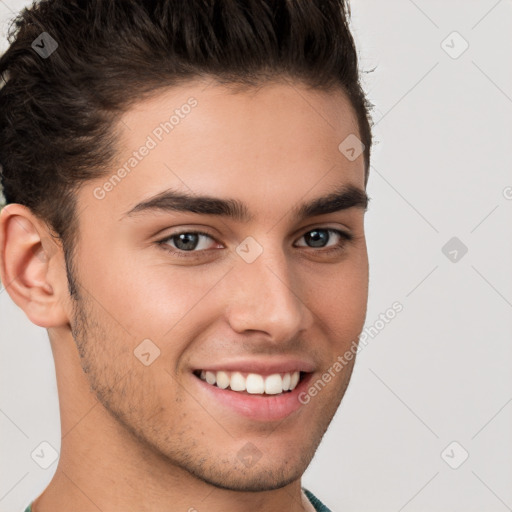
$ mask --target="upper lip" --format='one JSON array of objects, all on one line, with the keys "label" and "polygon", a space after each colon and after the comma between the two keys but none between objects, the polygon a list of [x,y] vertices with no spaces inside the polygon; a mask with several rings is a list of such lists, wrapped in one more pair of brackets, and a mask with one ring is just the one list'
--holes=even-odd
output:
[{"label": "upper lip", "polygon": [[269,375],[279,373],[285,373],[298,371],[308,373],[315,371],[315,365],[310,361],[304,359],[288,357],[284,358],[274,356],[270,359],[256,358],[234,359],[213,363],[205,363],[204,366],[197,366],[192,371],[202,370],[215,372],[218,371],[228,371],[233,372],[237,371],[245,373],[254,373],[264,375]]}]

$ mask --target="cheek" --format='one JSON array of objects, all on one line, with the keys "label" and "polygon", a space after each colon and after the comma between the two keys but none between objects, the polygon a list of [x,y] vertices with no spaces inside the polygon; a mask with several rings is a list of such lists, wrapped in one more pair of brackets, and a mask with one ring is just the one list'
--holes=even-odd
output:
[{"label": "cheek", "polygon": [[87,287],[97,301],[107,309],[123,328],[136,338],[161,338],[198,306],[219,279],[215,271],[206,272],[197,267],[190,267],[166,264],[161,262],[149,261],[143,258],[126,258],[126,254],[119,254],[112,257],[115,264],[107,264],[97,256],[85,257],[83,261],[88,263],[86,271],[90,277]]},{"label": "cheek", "polygon": [[331,340],[335,335],[339,343],[344,345],[357,338],[363,328],[366,315],[368,292],[368,267],[363,258],[358,264],[341,268],[333,273],[330,279],[324,281],[325,285],[314,302],[319,305],[317,309],[327,329],[327,335]]}]

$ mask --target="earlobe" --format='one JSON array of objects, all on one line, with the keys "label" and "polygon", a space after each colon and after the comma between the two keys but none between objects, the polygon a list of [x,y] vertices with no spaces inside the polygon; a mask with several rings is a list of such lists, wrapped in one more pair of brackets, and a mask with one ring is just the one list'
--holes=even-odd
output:
[{"label": "earlobe", "polygon": [[53,240],[45,224],[39,219],[25,206],[18,204],[10,204],[3,208],[0,217],[0,277],[3,284],[12,299],[25,313],[31,322],[45,328],[54,327],[68,323],[68,318],[62,305],[64,297],[61,295],[67,291],[65,268],[59,261],[59,248]]}]

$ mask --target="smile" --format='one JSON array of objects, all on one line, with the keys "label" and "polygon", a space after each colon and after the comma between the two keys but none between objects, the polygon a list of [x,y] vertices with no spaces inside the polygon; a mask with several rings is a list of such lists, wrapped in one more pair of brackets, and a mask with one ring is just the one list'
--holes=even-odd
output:
[{"label": "smile", "polygon": [[301,378],[301,372],[297,371],[281,373],[275,373],[267,376],[255,373],[245,373],[238,371],[215,371],[201,370],[194,373],[203,381],[212,386],[237,392],[258,395],[277,395],[293,391],[297,386]]},{"label": "smile", "polygon": [[294,413],[298,413],[304,406],[298,397],[306,389],[314,374],[310,364],[295,364],[289,362],[285,364],[267,365],[266,369],[263,364],[243,364],[239,366],[234,363],[223,369],[215,368],[193,370],[192,375],[192,388],[197,390],[200,396],[204,396],[205,403],[210,407],[219,407],[225,412],[238,417],[244,417],[253,421],[264,422],[280,421]]}]

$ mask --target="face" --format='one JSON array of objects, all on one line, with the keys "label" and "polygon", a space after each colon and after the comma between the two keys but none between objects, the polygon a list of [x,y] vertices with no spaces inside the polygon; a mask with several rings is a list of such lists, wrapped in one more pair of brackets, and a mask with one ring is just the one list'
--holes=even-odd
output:
[{"label": "face", "polygon": [[[246,491],[277,489],[299,478],[309,463],[346,390],[355,359],[334,365],[354,345],[365,321],[368,280],[368,264],[364,230],[364,156],[349,160],[337,147],[350,135],[358,135],[356,118],[343,93],[311,91],[296,84],[276,83],[236,93],[218,84],[195,82],[157,94],[127,112],[118,126],[121,141],[118,164],[103,178],[86,183],[78,193],[79,229],[73,275],[78,291],[72,328],[87,378],[102,404],[140,443],[176,466],[215,486]],[[335,193],[344,196],[336,202],[316,201]]]}]

